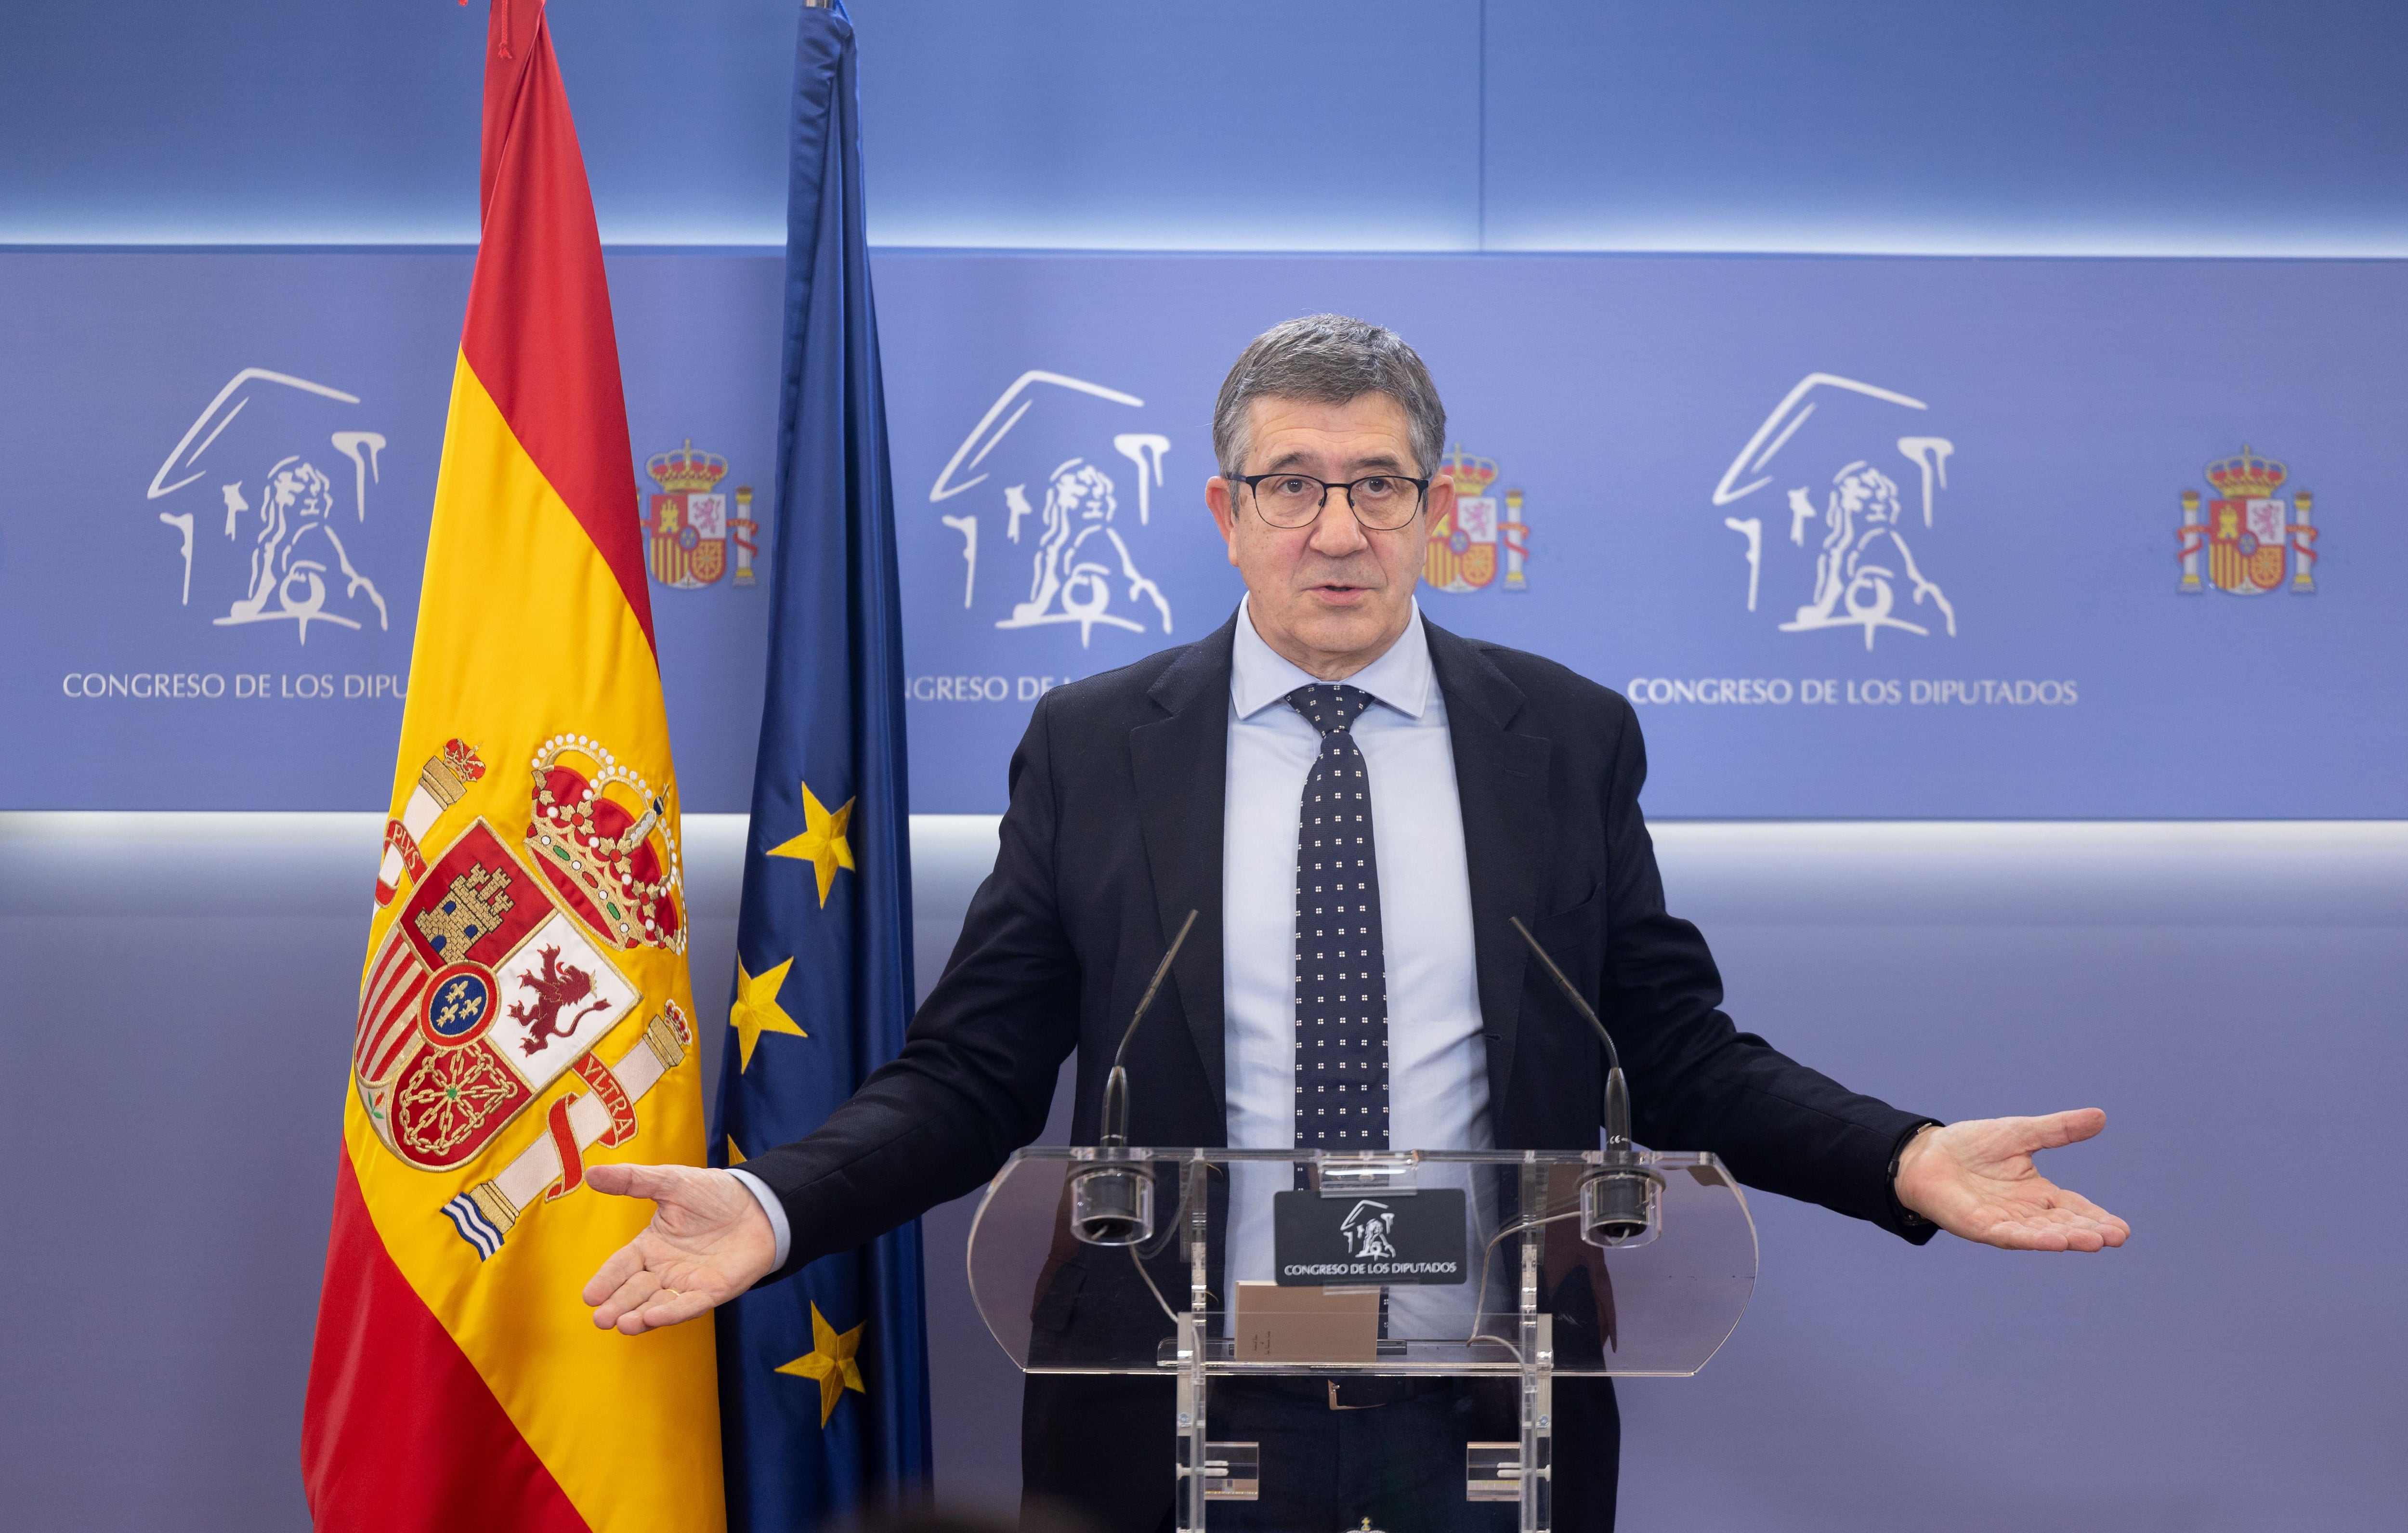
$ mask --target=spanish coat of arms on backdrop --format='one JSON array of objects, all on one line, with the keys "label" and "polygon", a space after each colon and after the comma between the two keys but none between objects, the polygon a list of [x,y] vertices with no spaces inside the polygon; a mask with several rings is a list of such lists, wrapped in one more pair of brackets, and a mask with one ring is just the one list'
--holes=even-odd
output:
[{"label": "spanish coat of arms on backdrop", "polygon": [[1452,510],[1428,522],[1422,576],[1432,591],[1464,595],[1496,584],[1508,593],[1526,592],[1527,525],[1524,519],[1524,492],[1509,487],[1500,498],[1487,494],[1499,473],[1494,460],[1466,454],[1459,442],[1440,466],[1440,473],[1452,480],[1457,495]]},{"label": "spanish coat of arms on backdrop", "polygon": [[728,472],[727,459],[718,454],[695,450],[689,437],[681,448],[650,456],[645,468],[659,489],[642,500],[641,522],[646,537],[646,561],[655,582],[676,589],[701,589],[718,581],[733,567],[733,585],[752,586],[759,526],[751,514],[753,492],[749,484],[736,487],[731,515],[730,497],[716,487]]},{"label": "spanish coat of arms on backdrop", "polygon": [[2232,595],[2266,595],[2286,586],[2297,595],[2314,594],[2318,530],[2312,523],[2313,495],[2298,490],[2286,497],[2278,494],[2290,476],[2286,464],[2258,456],[2245,444],[2239,454],[2208,464],[2204,475],[2214,489],[2201,519],[2202,497],[2197,489],[2185,489],[2181,494],[2182,522],[2178,528],[2181,594],[2200,594],[2210,586]]}]

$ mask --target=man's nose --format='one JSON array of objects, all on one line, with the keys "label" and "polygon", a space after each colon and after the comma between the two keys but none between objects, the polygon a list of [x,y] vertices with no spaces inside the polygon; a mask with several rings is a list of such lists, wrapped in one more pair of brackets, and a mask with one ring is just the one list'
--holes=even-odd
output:
[{"label": "man's nose", "polygon": [[1367,547],[1368,541],[1342,488],[1332,487],[1325,495],[1320,512],[1314,523],[1310,544],[1313,551],[1327,556],[1342,556]]}]

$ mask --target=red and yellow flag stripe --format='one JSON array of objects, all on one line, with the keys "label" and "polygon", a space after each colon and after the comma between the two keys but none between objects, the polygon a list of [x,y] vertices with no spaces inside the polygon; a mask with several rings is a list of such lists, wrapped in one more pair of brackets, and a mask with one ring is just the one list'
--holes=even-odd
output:
[{"label": "red and yellow flag stripe", "polygon": [[[322,1529],[714,1530],[724,1526],[711,1333],[707,1322],[633,1338],[595,1329],[579,1289],[602,1260],[643,1226],[651,1206],[579,1190],[580,1157],[701,1164],[705,1138],[677,866],[678,799],[656,662],[617,353],[592,202],[539,0],[494,0],[486,63],[481,237],[447,423],[393,799],[394,834],[408,845],[407,869],[372,920],[367,954],[400,953],[405,913],[427,909],[417,883],[479,821],[511,858],[522,902],[538,895],[638,999],[569,1067],[549,1078],[458,1162],[432,1170],[394,1148],[396,1088],[354,1076],[304,1426],[305,1486]],[[636,869],[544,865],[574,807],[544,799],[562,781],[538,769],[563,743],[597,793],[617,797],[624,824],[657,807]],[[446,795],[425,798],[421,768],[458,742],[483,770],[443,778]],[[615,918],[643,919],[622,891],[666,876],[651,928],[637,931]],[[530,981],[488,974],[494,1013]],[[590,901],[569,895],[577,876],[602,880]],[[429,1055],[449,1045],[420,1017]],[[551,1179],[529,1191],[527,1166]]]}]

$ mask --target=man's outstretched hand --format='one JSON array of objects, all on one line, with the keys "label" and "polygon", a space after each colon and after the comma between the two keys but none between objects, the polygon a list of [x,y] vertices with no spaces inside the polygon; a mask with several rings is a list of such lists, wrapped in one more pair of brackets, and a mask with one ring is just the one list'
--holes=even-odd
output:
[{"label": "man's outstretched hand", "polygon": [[2041,1175],[2033,1163],[2033,1153],[2086,1140],[2104,1129],[2105,1112],[2087,1108],[2041,1116],[1973,1120],[1923,1130],[1914,1137],[1900,1158],[1896,1186],[1900,1204],[1961,1238],[2008,1249],[2093,1252],[2123,1244],[2130,1233],[2127,1223]]},{"label": "man's outstretched hand", "polygon": [[683,1167],[602,1164],[586,1169],[586,1183],[596,1192],[653,1199],[657,1205],[652,1222],[638,1237],[609,1258],[582,1291],[583,1301],[595,1308],[595,1325],[631,1335],[692,1320],[741,1293],[773,1268],[776,1239],[768,1219],[750,1189],[725,1170]]}]

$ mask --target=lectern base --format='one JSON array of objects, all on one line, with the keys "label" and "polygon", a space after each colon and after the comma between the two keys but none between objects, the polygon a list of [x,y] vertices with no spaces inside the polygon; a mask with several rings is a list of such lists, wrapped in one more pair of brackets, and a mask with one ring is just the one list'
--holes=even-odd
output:
[{"label": "lectern base", "polygon": [[[1356,1533],[1363,1520],[1388,1533],[1512,1533],[1517,1526],[1516,1486],[1501,1501],[1469,1497],[1465,1475],[1467,1440],[1501,1441],[1507,1461],[1518,1463],[1519,1441],[1512,1440],[1515,1391],[1511,1380],[1423,1380],[1387,1404],[1331,1409],[1326,1380],[1290,1378],[1219,1379],[1209,1383],[1208,1476],[1230,1438],[1257,1447],[1255,1495],[1244,1501],[1217,1495],[1218,1478],[1207,1479],[1208,1533]],[[1354,1378],[1344,1384],[1378,1386],[1405,1381]],[[1359,1392],[1375,1397],[1398,1393],[1366,1386]]]}]

